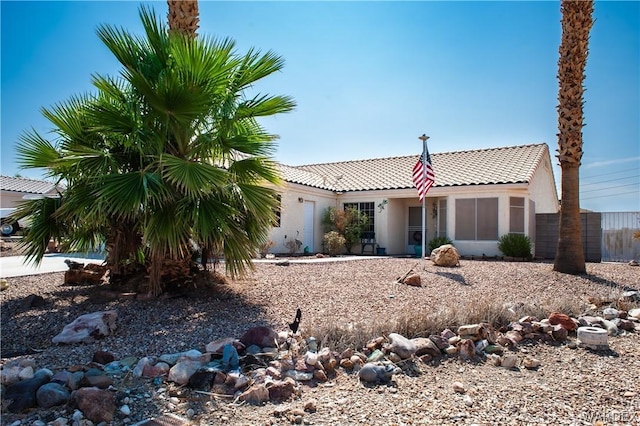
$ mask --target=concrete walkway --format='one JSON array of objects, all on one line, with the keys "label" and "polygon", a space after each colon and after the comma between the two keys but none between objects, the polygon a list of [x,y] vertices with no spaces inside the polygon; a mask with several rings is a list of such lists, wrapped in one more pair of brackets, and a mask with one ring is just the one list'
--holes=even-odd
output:
[{"label": "concrete walkway", "polygon": [[25,264],[26,256],[12,256],[0,258],[0,278],[6,278],[56,272],[63,272],[69,269],[67,265],[64,261],[68,259],[81,263],[96,263],[100,264],[104,261],[104,256],[95,254],[87,254],[51,253],[44,256],[41,263],[37,267],[32,264]]}]

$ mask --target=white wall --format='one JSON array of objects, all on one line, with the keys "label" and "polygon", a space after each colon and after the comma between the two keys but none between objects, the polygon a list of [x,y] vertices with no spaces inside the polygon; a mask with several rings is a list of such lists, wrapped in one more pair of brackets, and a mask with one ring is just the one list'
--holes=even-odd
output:
[{"label": "white wall", "polygon": [[[305,246],[309,246],[310,252],[321,252],[323,231],[322,226],[322,216],[328,207],[335,207],[336,203],[335,194],[329,191],[307,187],[301,185],[289,183],[285,183],[284,187],[274,188],[282,195],[281,206],[281,226],[270,231],[270,239],[276,244],[268,251],[272,253],[289,253],[289,249],[285,245],[286,240],[298,238],[302,241],[302,246],[298,253],[301,253]],[[304,229],[304,207],[305,201],[314,203],[314,239],[313,244],[303,240],[305,234]]]},{"label": "white wall", "polygon": [[547,157],[545,157],[534,174],[531,182],[529,186],[529,191],[530,197],[536,204],[536,213],[557,213],[559,210],[558,193],[556,188],[550,161]]}]

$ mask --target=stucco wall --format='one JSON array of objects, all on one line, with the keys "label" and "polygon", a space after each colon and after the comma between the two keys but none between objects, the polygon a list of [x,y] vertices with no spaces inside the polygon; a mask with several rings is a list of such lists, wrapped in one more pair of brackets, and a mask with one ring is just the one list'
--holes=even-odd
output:
[{"label": "stucco wall", "polygon": [[529,186],[529,190],[530,198],[536,202],[536,213],[557,213],[559,209],[558,193],[556,188],[550,161],[547,157],[542,162],[534,174],[531,182]]},{"label": "stucco wall", "polygon": [[[271,230],[270,238],[275,244],[269,251],[273,253],[289,253],[289,248],[285,246],[285,240],[299,238],[302,242],[302,246],[298,253],[302,252],[306,245],[312,253],[322,251],[322,216],[328,207],[336,207],[335,193],[330,192],[295,184],[287,184],[283,187],[275,188],[281,195],[281,226]],[[304,241],[305,230],[304,211],[305,202],[311,202],[314,206],[314,217],[313,242]]]}]

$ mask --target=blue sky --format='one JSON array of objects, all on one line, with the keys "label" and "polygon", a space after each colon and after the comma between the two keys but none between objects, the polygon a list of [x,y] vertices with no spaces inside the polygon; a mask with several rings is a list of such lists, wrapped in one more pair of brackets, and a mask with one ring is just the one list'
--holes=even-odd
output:
[{"label": "blue sky", "polygon": [[[255,89],[265,93],[290,95],[299,103],[295,112],[262,121],[270,132],[280,135],[276,160],[291,165],[420,154],[419,134],[430,135],[429,148],[432,153],[546,142],[554,156],[557,145],[557,66],[561,16],[558,2],[441,2],[429,1],[417,2],[246,2],[200,1],[201,34],[234,38],[241,53],[251,47],[275,51],[287,61],[283,71],[262,81]],[[1,173],[39,178],[38,171],[17,169],[14,148],[20,134],[31,127],[46,134],[51,128],[39,111],[73,95],[92,91],[91,73],[118,74],[118,65],[94,34],[98,24],[108,23],[139,33],[138,2],[120,1],[37,2],[1,1]],[[587,68],[581,207],[599,211],[640,211],[640,2],[596,1]],[[150,2],[161,17],[166,16],[166,1]],[[560,182],[560,168],[554,167],[556,181]]]}]

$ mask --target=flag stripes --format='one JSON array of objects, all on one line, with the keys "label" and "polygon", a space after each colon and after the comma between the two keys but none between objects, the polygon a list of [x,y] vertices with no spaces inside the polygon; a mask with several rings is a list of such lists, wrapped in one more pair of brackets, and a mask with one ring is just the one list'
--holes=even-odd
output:
[{"label": "flag stripes", "polygon": [[435,180],[434,172],[432,167],[431,158],[427,147],[426,149],[426,166],[424,163],[424,151],[423,153],[418,161],[413,168],[413,181],[418,191],[420,201],[422,201],[428,191],[433,184]]}]

